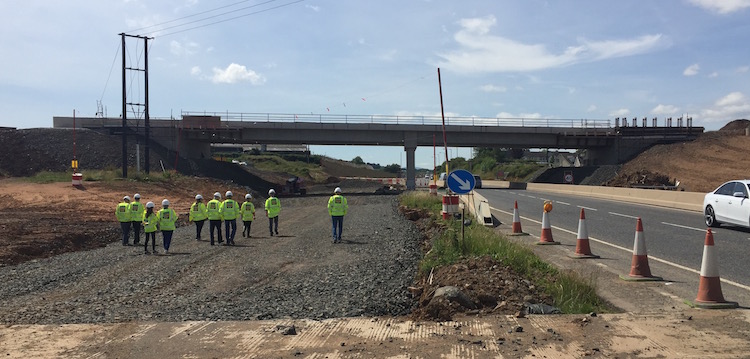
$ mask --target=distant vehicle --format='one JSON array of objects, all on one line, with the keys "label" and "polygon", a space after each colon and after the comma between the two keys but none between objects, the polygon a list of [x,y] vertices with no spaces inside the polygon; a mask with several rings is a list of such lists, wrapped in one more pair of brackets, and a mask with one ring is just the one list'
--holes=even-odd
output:
[{"label": "distant vehicle", "polygon": [[445,181],[447,176],[448,175],[444,172],[442,172],[439,176],[439,180],[441,181]]},{"label": "distant vehicle", "polygon": [[480,176],[474,174],[475,184],[474,188],[477,189],[481,189],[482,187],[482,181]]},{"label": "distant vehicle", "polygon": [[731,224],[750,228],[750,200],[748,187],[750,184],[750,180],[735,180],[724,183],[715,190],[705,195],[703,204],[704,212],[705,224],[710,227],[717,227],[722,224]]},{"label": "distant vehicle", "polygon": [[240,161],[236,160],[235,160],[230,161],[234,164],[239,164]]},{"label": "distant vehicle", "polygon": [[247,166],[247,162],[243,161],[242,161],[238,163],[240,165]]},{"label": "distant vehicle", "polygon": [[282,195],[306,195],[306,188],[304,182],[301,178],[295,176],[288,179],[285,184],[282,188]]}]

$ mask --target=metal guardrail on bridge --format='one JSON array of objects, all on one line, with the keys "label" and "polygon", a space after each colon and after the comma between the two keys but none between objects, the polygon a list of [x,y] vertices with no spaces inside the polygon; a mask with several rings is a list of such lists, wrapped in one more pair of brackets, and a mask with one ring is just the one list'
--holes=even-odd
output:
[{"label": "metal guardrail on bridge", "polygon": [[[393,115],[348,115],[326,114],[298,114],[264,113],[223,112],[189,111],[182,111],[182,116],[216,116],[226,121],[257,122],[321,123],[364,124],[430,125],[442,125],[442,116],[425,116],[409,115],[405,116]],[[459,117],[453,116],[445,118],[445,124],[452,126],[492,126],[523,127],[550,127],[573,128],[611,128],[611,120],[577,119],[550,119],[528,118],[503,118],[473,117]]]}]

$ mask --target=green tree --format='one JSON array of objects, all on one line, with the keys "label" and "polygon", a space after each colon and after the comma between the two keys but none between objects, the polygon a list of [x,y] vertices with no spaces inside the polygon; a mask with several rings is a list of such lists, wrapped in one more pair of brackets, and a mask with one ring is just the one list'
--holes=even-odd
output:
[{"label": "green tree", "polygon": [[391,173],[396,173],[396,174],[401,172],[401,166],[398,164],[391,164],[384,167],[383,166],[384,171]]},{"label": "green tree", "polygon": [[359,156],[357,156],[351,160],[352,163],[360,165],[364,165],[365,163],[361,157]]}]

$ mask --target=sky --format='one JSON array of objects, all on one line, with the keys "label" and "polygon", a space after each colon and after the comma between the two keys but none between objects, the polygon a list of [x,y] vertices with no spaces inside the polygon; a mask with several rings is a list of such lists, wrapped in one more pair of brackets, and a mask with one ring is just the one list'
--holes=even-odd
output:
[{"label": "sky", "polygon": [[[96,116],[98,101],[109,118],[121,116],[121,33],[154,37],[149,42],[149,97],[151,118],[178,116],[184,111],[358,115],[441,115],[437,71],[440,67],[445,116],[472,116],[496,118],[589,119],[612,120],[617,117],[640,118],[693,117],[693,125],[715,131],[731,120],[750,117],[750,0],[587,0],[565,1],[512,0],[270,0],[243,1],[231,0],[65,0],[0,1],[0,110],[0,126],[23,128],[52,127],[52,116]],[[356,155],[371,163],[406,165],[402,147],[311,146],[312,152],[351,161]],[[143,41],[128,39],[126,56],[131,67],[143,67]],[[417,167],[432,168],[433,149],[419,147],[416,154]],[[134,75],[128,88],[129,99],[143,99],[143,81]],[[471,148],[450,148],[449,156],[471,157]],[[437,163],[444,161],[444,151],[438,150]]]}]

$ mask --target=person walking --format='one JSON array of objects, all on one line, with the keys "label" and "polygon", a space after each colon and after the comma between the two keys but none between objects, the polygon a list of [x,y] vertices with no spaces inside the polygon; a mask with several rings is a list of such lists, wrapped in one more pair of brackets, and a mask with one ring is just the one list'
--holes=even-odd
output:
[{"label": "person walking", "polygon": [[243,237],[250,238],[250,231],[252,222],[255,217],[255,207],[252,201],[252,195],[248,193],[245,196],[245,202],[241,205],[240,212],[241,218],[243,222]]},{"label": "person walking", "polygon": [[141,222],[142,224],[143,216],[145,209],[141,202],[140,203],[141,195],[137,193],[133,197],[134,201],[130,203],[130,208],[129,208],[131,215],[131,225],[133,229],[134,235],[134,240],[133,244],[137,246],[140,242]]},{"label": "person walking", "polygon": [[199,241],[201,240],[201,234],[204,223],[208,216],[206,205],[202,203],[203,197],[199,193],[195,197],[195,202],[191,206],[189,213],[189,222],[195,222],[196,226],[196,240]]},{"label": "person walking", "polygon": [[218,231],[218,244],[223,242],[221,226],[222,219],[220,211],[221,203],[221,194],[218,192],[216,192],[213,199],[207,203],[207,217],[209,221],[210,229],[210,244],[214,246],[214,230]]},{"label": "person walking", "polygon": [[162,209],[158,211],[157,215],[158,219],[159,227],[162,233],[163,237],[163,246],[166,254],[168,255],[173,233],[176,227],[175,224],[178,216],[173,209],[169,208],[170,203],[167,198],[162,201]]},{"label": "person walking", "polygon": [[239,211],[240,209],[238,203],[232,199],[233,194],[230,190],[225,193],[226,200],[222,202],[220,209],[221,216],[224,221],[225,225],[225,234],[227,243],[224,245],[235,245],[234,238],[235,238],[237,225],[236,220],[239,215]]},{"label": "person walking", "polygon": [[143,215],[142,221],[145,235],[144,246],[145,254],[151,254],[148,250],[149,238],[152,242],[152,253],[157,255],[156,246],[156,236],[157,226],[159,222],[158,218],[154,210],[155,206],[153,202],[146,203],[146,210]]},{"label": "person walking", "polygon": [[268,193],[269,197],[265,202],[264,206],[267,216],[269,220],[269,230],[271,237],[275,233],[278,237],[278,218],[281,208],[281,204],[278,198],[275,197],[276,193],[274,189],[270,189]]},{"label": "person walking", "polygon": [[329,214],[332,219],[332,229],[333,243],[340,243],[343,229],[343,219],[348,210],[348,204],[346,198],[342,195],[342,191],[340,187],[336,187],[334,191],[334,195],[330,197],[327,206]]},{"label": "person walking", "polygon": [[131,217],[130,208],[130,196],[123,196],[123,202],[119,203],[116,207],[115,215],[121,226],[122,234],[122,246],[130,246],[129,240],[130,230],[132,221]]}]

